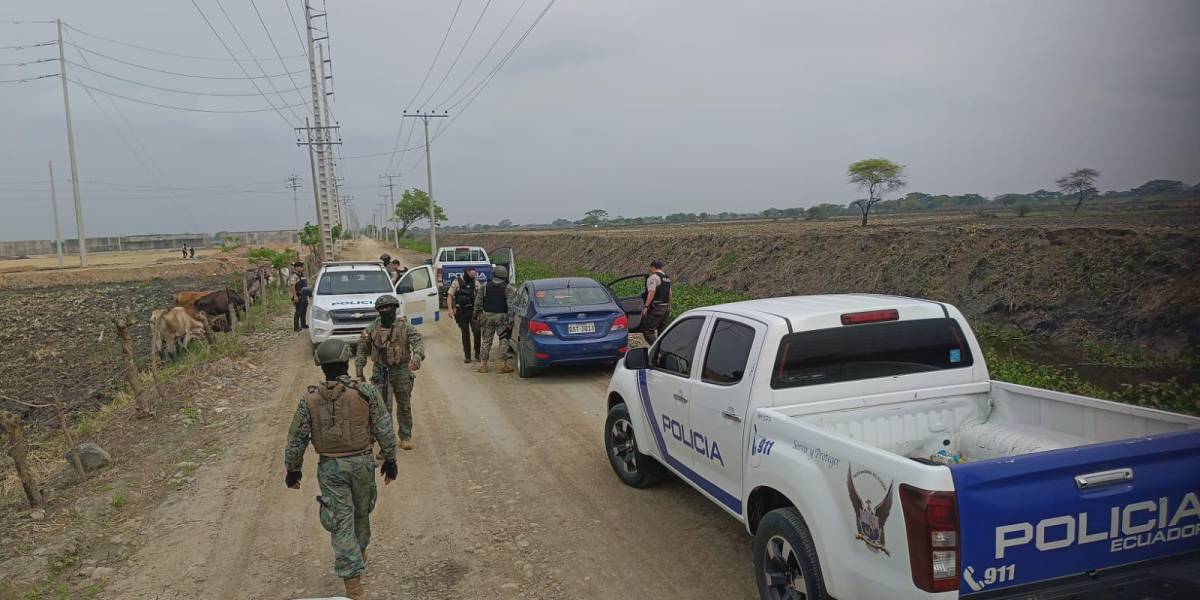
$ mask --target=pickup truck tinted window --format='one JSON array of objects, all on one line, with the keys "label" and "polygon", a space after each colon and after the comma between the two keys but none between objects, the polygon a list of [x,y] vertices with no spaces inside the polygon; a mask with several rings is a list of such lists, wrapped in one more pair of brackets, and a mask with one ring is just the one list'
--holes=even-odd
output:
[{"label": "pickup truck tinted window", "polygon": [[772,378],[772,388],[776,389],[859,380],[939,370],[969,367],[973,364],[973,358],[960,328],[954,318],[912,320],[850,326],[788,334],[781,341]]},{"label": "pickup truck tinted window", "polygon": [[386,293],[391,291],[390,279],[384,272],[380,271],[349,271],[324,273],[321,277],[318,288],[318,294],[346,295],[368,293]]},{"label": "pickup truck tinted window", "polygon": [[701,316],[680,321],[676,324],[659,340],[651,359],[651,367],[685,377],[690,377],[692,363],[698,343],[698,339],[704,320]]},{"label": "pickup truck tinted window", "polygon": [[439,262],[486,262],[487,258],[481,249],[455,249],[453,250],[443,250],[440,255]]},{"label": "pickup truck tinted window", "polygon": [[709,342],[702,374],[702,379],[707,382],[722,385],[731,385],[741,381],[755,336],[754,329],[743,324],[721,319],[717,321]]}]

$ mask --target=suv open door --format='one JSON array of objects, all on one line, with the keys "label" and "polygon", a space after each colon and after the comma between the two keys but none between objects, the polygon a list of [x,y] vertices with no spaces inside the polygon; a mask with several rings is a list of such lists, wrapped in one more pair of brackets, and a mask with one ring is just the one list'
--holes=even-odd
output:
[{"label": "suv open door", "polygon": [[508,271],[509,275],[508,281],[511,283],[517,281],[517,274],[515,256],[512,247],[501,247],[489,251],[489,256],[494,266],[505,266]]},{"label": "suv open door", "polygon": [[604,284],[610,290],[617,301],[618,306],[625,312],[629,325],[627,330],[631,333],[641,333],[642,310],[645,304],[644,299],[639,293],[635,295],[629,295],[632,286],[628,282],[636,280],[644,280],[649,274],[643,273],[622,277]]},{"label": "suv open door", "polygon": [[409,269],[397,282],[395,291],[402,308],[402,314],[407,317],[410,323],[415,326],[428,322],[433,322],[439,320],[439,293],[433,275],[433,268],[429,265],[422,265]]}]

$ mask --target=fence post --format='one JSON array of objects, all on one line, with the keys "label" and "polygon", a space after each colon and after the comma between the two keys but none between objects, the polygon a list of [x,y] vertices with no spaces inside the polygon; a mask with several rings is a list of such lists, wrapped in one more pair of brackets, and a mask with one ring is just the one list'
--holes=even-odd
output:
[{"label": "fence post", "polygon": [[138,418],[145,418],[155,415],[152,399],[150,397],[150,391],[143,388],[140,381],[140,375],[134,361],[132,347],[128,331],[131,321],[126,317],[113,319],[121,343],[127,382],[134,396]]},{"label": "fence post", "polygon": [[26,496],[31,508],[36,508],[44,501],[34,481],[26,460],[28,449],[20,417],[11,413],[0,411],[0,431],[9,437],[8,452],[13,461]]}]

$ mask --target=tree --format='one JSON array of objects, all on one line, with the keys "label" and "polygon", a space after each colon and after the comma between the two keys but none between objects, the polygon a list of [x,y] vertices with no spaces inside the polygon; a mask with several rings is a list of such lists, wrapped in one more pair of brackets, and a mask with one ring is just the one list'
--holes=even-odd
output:
[{"label": "tree", "polygon": [[1156,179],[1149,181],[1142,185],[1131,190],[1131,193],[1137,196],[1174,195],[1187,193],[1188,189],[1187,185],[1181,181]]},{"label": "tree", "polygon": [[341,224],[335,224],[331,229],[331,235],[334,240],[342,239],[342,228]]},{"label": "tree", "polygon": [[608,218],[608,214],[606,210],[600,209],[593,209],[585,213],[585,218],[580,222],[587,225],[597,225],[605,222]]},{"label": "tree", "polygon": [[[426,192],[417,188],[412,188],[404,191],[402,197],[397,203],[395,210],[395,216],[400,221],[399,236],[405,238],[411,226],[420,221],[430,219],[429,208],[430,199]],[[435,204],[436,218],[438,224],[448,219],[446,214],[440,205]]]},{"label": "tree", "polygon": [[868,192],[868,198],[856,200],[850,204],[858,207],[862,215],[861,225],[866,226],[871,208],[881,200],[884,193],[900,189],[906,185],[904,167],[889,160],[880,158],[862,160],[849,165],[847,173],[849,182]]},{"label": "tree", "polygon": [[311,254],[316,255],[320,255],[321,235],[319,227],[306,221],[303,229],[298,233],[299,241],[308,248]]},{"label": "tree", "polygon": [[1100,174],[1098,171],[1090,168],[1079,168],[1055,181],[1061,193],[1068,196],[1075,195],[1076,201],[1073,212],[1077,212],[1087,198],[1097,193],[1097,189],[1093,185]]},{"label": "tree", "polygon": [[509,228],[513,227],[512,221],[508,219],[502,219],[498,224],[498,228]]}]

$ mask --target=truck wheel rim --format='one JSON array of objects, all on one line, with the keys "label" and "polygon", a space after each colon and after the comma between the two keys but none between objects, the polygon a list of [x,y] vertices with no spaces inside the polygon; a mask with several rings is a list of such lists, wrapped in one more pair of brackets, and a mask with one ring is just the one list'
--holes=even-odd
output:
[{"label": "truck wheel rim", "polygon": [[631,475],[637,473],[638,469],[637,462],[637,452],[631,423],[626,419],[618,419],[613,424],[611,432],[611,453],[614,460],[622,469],[626,473]]},{"label": "truck wheel rim", "polygon": [[773,600],[800,600],[806,598],[806,586],[803,572],[799,564],[798,558],[790,542],[781,536],[777,535],[771,537],[766,544],[764,562],[764,574],[769,597]]}]

